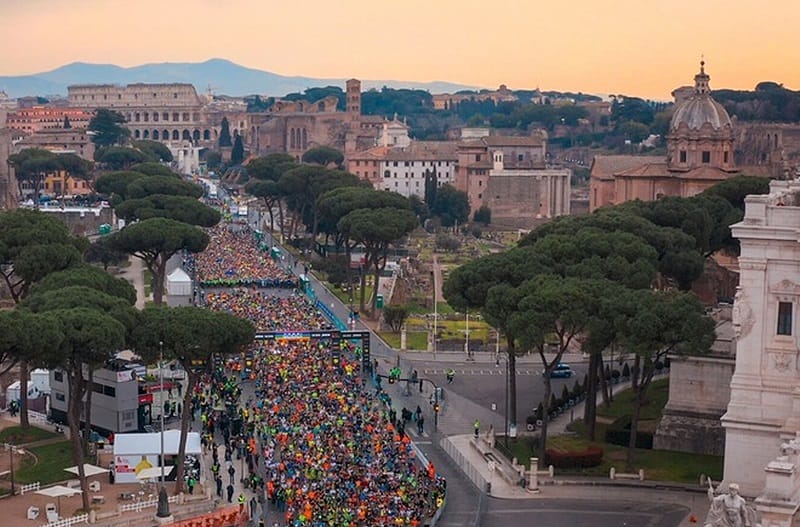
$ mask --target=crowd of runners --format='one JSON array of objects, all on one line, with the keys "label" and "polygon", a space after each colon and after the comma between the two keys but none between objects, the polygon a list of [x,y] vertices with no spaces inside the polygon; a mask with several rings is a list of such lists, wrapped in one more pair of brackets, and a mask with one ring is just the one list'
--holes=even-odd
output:
[{"label": "crowd of runners", "polygon": [[[249,507],[252,515],[259,508],[267,513],[270,523],[294,527],[419,527],[443,504],[446,484],[431,464],[425,467],[417,460],[405,427],[411,413],[405,412],[398,418],[385,393],[368,389],[357,364],[344,353],[334,353],[332,341],[303,339],[284,341],[258,341],[247,353],[253,359],[252,396],[245,396],[238,377],[229,364],[220,363],[196,387],[192,407],[203,428],[203,444],[213,457],[211,469],[218,497]],[[213,309],[222,309],[252,320],[260,331],[307,331],[331,327],[329,323],[298,290],[287,296],[271,296],[267,290],[240,288],[204,292],[205,305]],[[232,276],[254,276],[252,262],[240,271],[226,247],[213,247],[214,254],[234,266]],[[240,478],[257,498],[233,497],[233,478]],[[217,240],[234,240],[237,250],[248,244],[258,252],[255,239],[221,234]],[[241,457],[244,474],[236,474],[233,457]],[[198,258],[198,277],[202,261],[210,261],[204,257]]]},{"label": "crowd of runners", "polygon": [[277,296],[270,290],[264,290],[240,288],[229,290],[223,290],[204,292],[202,300],[205,306],[213,310],[224,311],[249,320],[254,324],[257,332],[298,331],[307,331],[323,329],[329,329],[331,324],[307,296],[298,291],[282,296]]},{"label": "crowd of runners", "polygon": [[207,248],[193,260],[188,258],[185,264],[194,273],[197,283],[205,287],[249,286],[279,288],[292,288],[297,286],[296,278],[271,257],[268,251],[262,249],[255,238],[255,233],[246,226],[236,225],[236,229],[232,229],[232,224],[224,222],[208,230],[210,241]]}]

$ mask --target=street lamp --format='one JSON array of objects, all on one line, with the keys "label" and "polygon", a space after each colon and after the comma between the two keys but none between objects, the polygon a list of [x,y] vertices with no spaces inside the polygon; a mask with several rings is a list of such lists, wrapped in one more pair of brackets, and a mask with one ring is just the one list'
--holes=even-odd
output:
[{"label": "street lamp", "polygon": [[[505,399],[504,410],[504,444],[507,449],[508,447],[509,425],[508,409],[509,405],[509,391],[510,380],[509,361],[508,356],[504,357],[505,365],[505,384],[504,395]],[[499,343],[499,338],[498,341],[498,346],[495,365],[500,366]]]},{"label": "street lamp", "polygon": [[[169,509],[169,504],[166,491],[164,485],[164,429],[165,425],[164,414],[163,401],[161,401],[160,432],[160,487],[159,492],[158,507],[156,516],[159,518],[169,518],[171,515]],[[163,341],[159,341],[159,378],[161,399],[163,399],[164,390],[163,373]]]}]

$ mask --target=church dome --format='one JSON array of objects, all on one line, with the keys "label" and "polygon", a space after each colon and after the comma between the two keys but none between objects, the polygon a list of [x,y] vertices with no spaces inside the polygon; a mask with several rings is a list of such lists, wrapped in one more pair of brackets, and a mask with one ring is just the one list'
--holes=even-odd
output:
[{"label": "church dome", "polygon": [[675,130],[685,123],[690,130],[698,130],[708,123],[716,130],[732,126],[730,118],[724,107],[710,96],[710,91],[708,82],[710,78],[704,71],[704,62],[701,62],[701,70],[695,77],[695,83],[694,94],[677,107],[673,115],[670,125],[670,130]]}]

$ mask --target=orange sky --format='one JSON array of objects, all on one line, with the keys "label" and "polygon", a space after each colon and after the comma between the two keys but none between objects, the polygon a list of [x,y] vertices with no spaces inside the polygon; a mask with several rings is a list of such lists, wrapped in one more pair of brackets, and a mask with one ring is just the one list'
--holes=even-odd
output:
[{"label": "orange sky", "polygon": [[505,82],[510,88],[534,88],[603,94],[620,93],[667,100],[672,89],[692,82],[701,53],[705,55],[712,88],[752,89],[758,81],[772,80],[794,89],[800,89],[800,44],[797,40],[800,3],[796,0],[581,0],[554,2],[527,0],[404,0],[398,3],[380,0],[306,0],[299,2],[267,0],[0,0],[0,75],[18,75],[44,71],[75,61],[131,66],[149,62],[196,62],[219,56],[247,66],[279,73],[317,77],[356,77],[364,79],[445,80],[491,88]]}]

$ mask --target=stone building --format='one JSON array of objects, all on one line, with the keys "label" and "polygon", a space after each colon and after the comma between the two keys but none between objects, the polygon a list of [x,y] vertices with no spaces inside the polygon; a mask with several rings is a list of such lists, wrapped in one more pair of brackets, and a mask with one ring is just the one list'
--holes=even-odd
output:
[{"label": "stone building", "polygon": [[510,102],[517,101],[518,97],[502,83],[496,91],[483,90],[477,93],[439,94],[433,95],[433,100],[434,108],[440,110],[448,110],[452,109],[460,103],[464,101],[484,101],[491,100],[496,104],[503,102]]},{"label": "stone building", "polygon": [[729,304],[716,309],[711,315],[717,322],[715,328],[717,337],[709,354],[699,356],[670,356],[670,369],[669,397],[654,437],[654,449],[718,455],[723,455],[726,436],[720,420],[726,410],[730,399],[730,383],[734,368],[736,347],[731,319],[731,306]]},{"label": "stone building", "polygon": [[737,342],[735,369],[730,386],[730,402],[722,419],[725,430],[725,481],[740,483],[743,495],[756,495],[764,488],[766,467],[782,443],[795,437],[800,428],[800,363],[798,359],[798,307],[800,303],[800,274],[797,263],[800,258],[800,244],[797,233],[800,222],[800,181],[771,181],[770,194],[746,197],[744,220],[732,226],[733,235],[741,242],[741,254],[739,258],[740,284],[734,304],[732,320]]},{"label": "stone building", "polygon": [[460,142],[457,149],[458,163],[455,187],[467,193],[472,213],[486,205],[491,209],[493,222],[524,227],[529,227],[538,220],[570,214],[570,169],[548,169],[545,162],[546,154],[547,134],[543,131],[534,131],[531,136],[490,136]]},{"label": "stone building", "polygon": [[14,150],[17,152],[27,148],[39,148],[52,151],[55,153],[73,153],[87,160],[93,160],[95,149],[94,143],[91,140],[91,136],[87,134],[86,130],[73,128],[68,129],[60,128],[54,128],[39,131],[30,135],[27,135],[15,144]]},{"label": "stone building", "polygon": [[[676,107],[671,120],[667,137],[667,157],[656,160],[629,155],[630,160],[623,161],[618,155],[612,164],[594,161],[590,181],[590,209],[594,210],[603,206],[617,204],[636,199],[648,201],[667,196],[693,196],[738,172],[734,159],[734,135],[732,122],[724,107],[710,96],[709,78],[701,61],[700,71],[695,77],[693,93],[689,96],[684,89],[675,90]],[[601,168],[615,164],[627,167],[610,173]]]},{"label": "stone building", "polygon": [[82,108],[69,108],[39,105],[31,108],[21,108],[9,112],[6,121],[7,126],[14,130],[19,130],[33,134],[43,130],[64,129],[65,120],[68,119],[70,127],[76,129],[87,129],[93,113]]},{"label": "stone building", "polygon": [[[18,188],[12,171],[8,163],[11,147],[11,130],[1,124],[6,120],[0,119],[0,210],[7,209],[16,208],[18,199],[17,194]],[[2,114],[4,110],[0,109],[0,118],[4,118]]]},{"label": "stone building", "polygon": [[199,96],[193,85],[184,83],[152,84],[137,83],[125,86],[113,85],[74,85],[68,87],[69,102],[72,107],[90,109],[106,108],[119,112],[125,117],[133,139],[146,139],[165,142],[192,141],[203,146],[216,147],[223,117],[228,117],[231,136],[240,135],[247,141],[247,120],[246,107],[240,106],[233,110],[224,106],[218,109],[207,97]]},{"label": "stone building", "polygon": [[800,124],[770,123],[742,123],[737,126],[735,133],[736,137],[734,159],[738,166],[742,166],[742,172],[749,175],[764,175],[777,179],[791,179],[800,176]]}]

